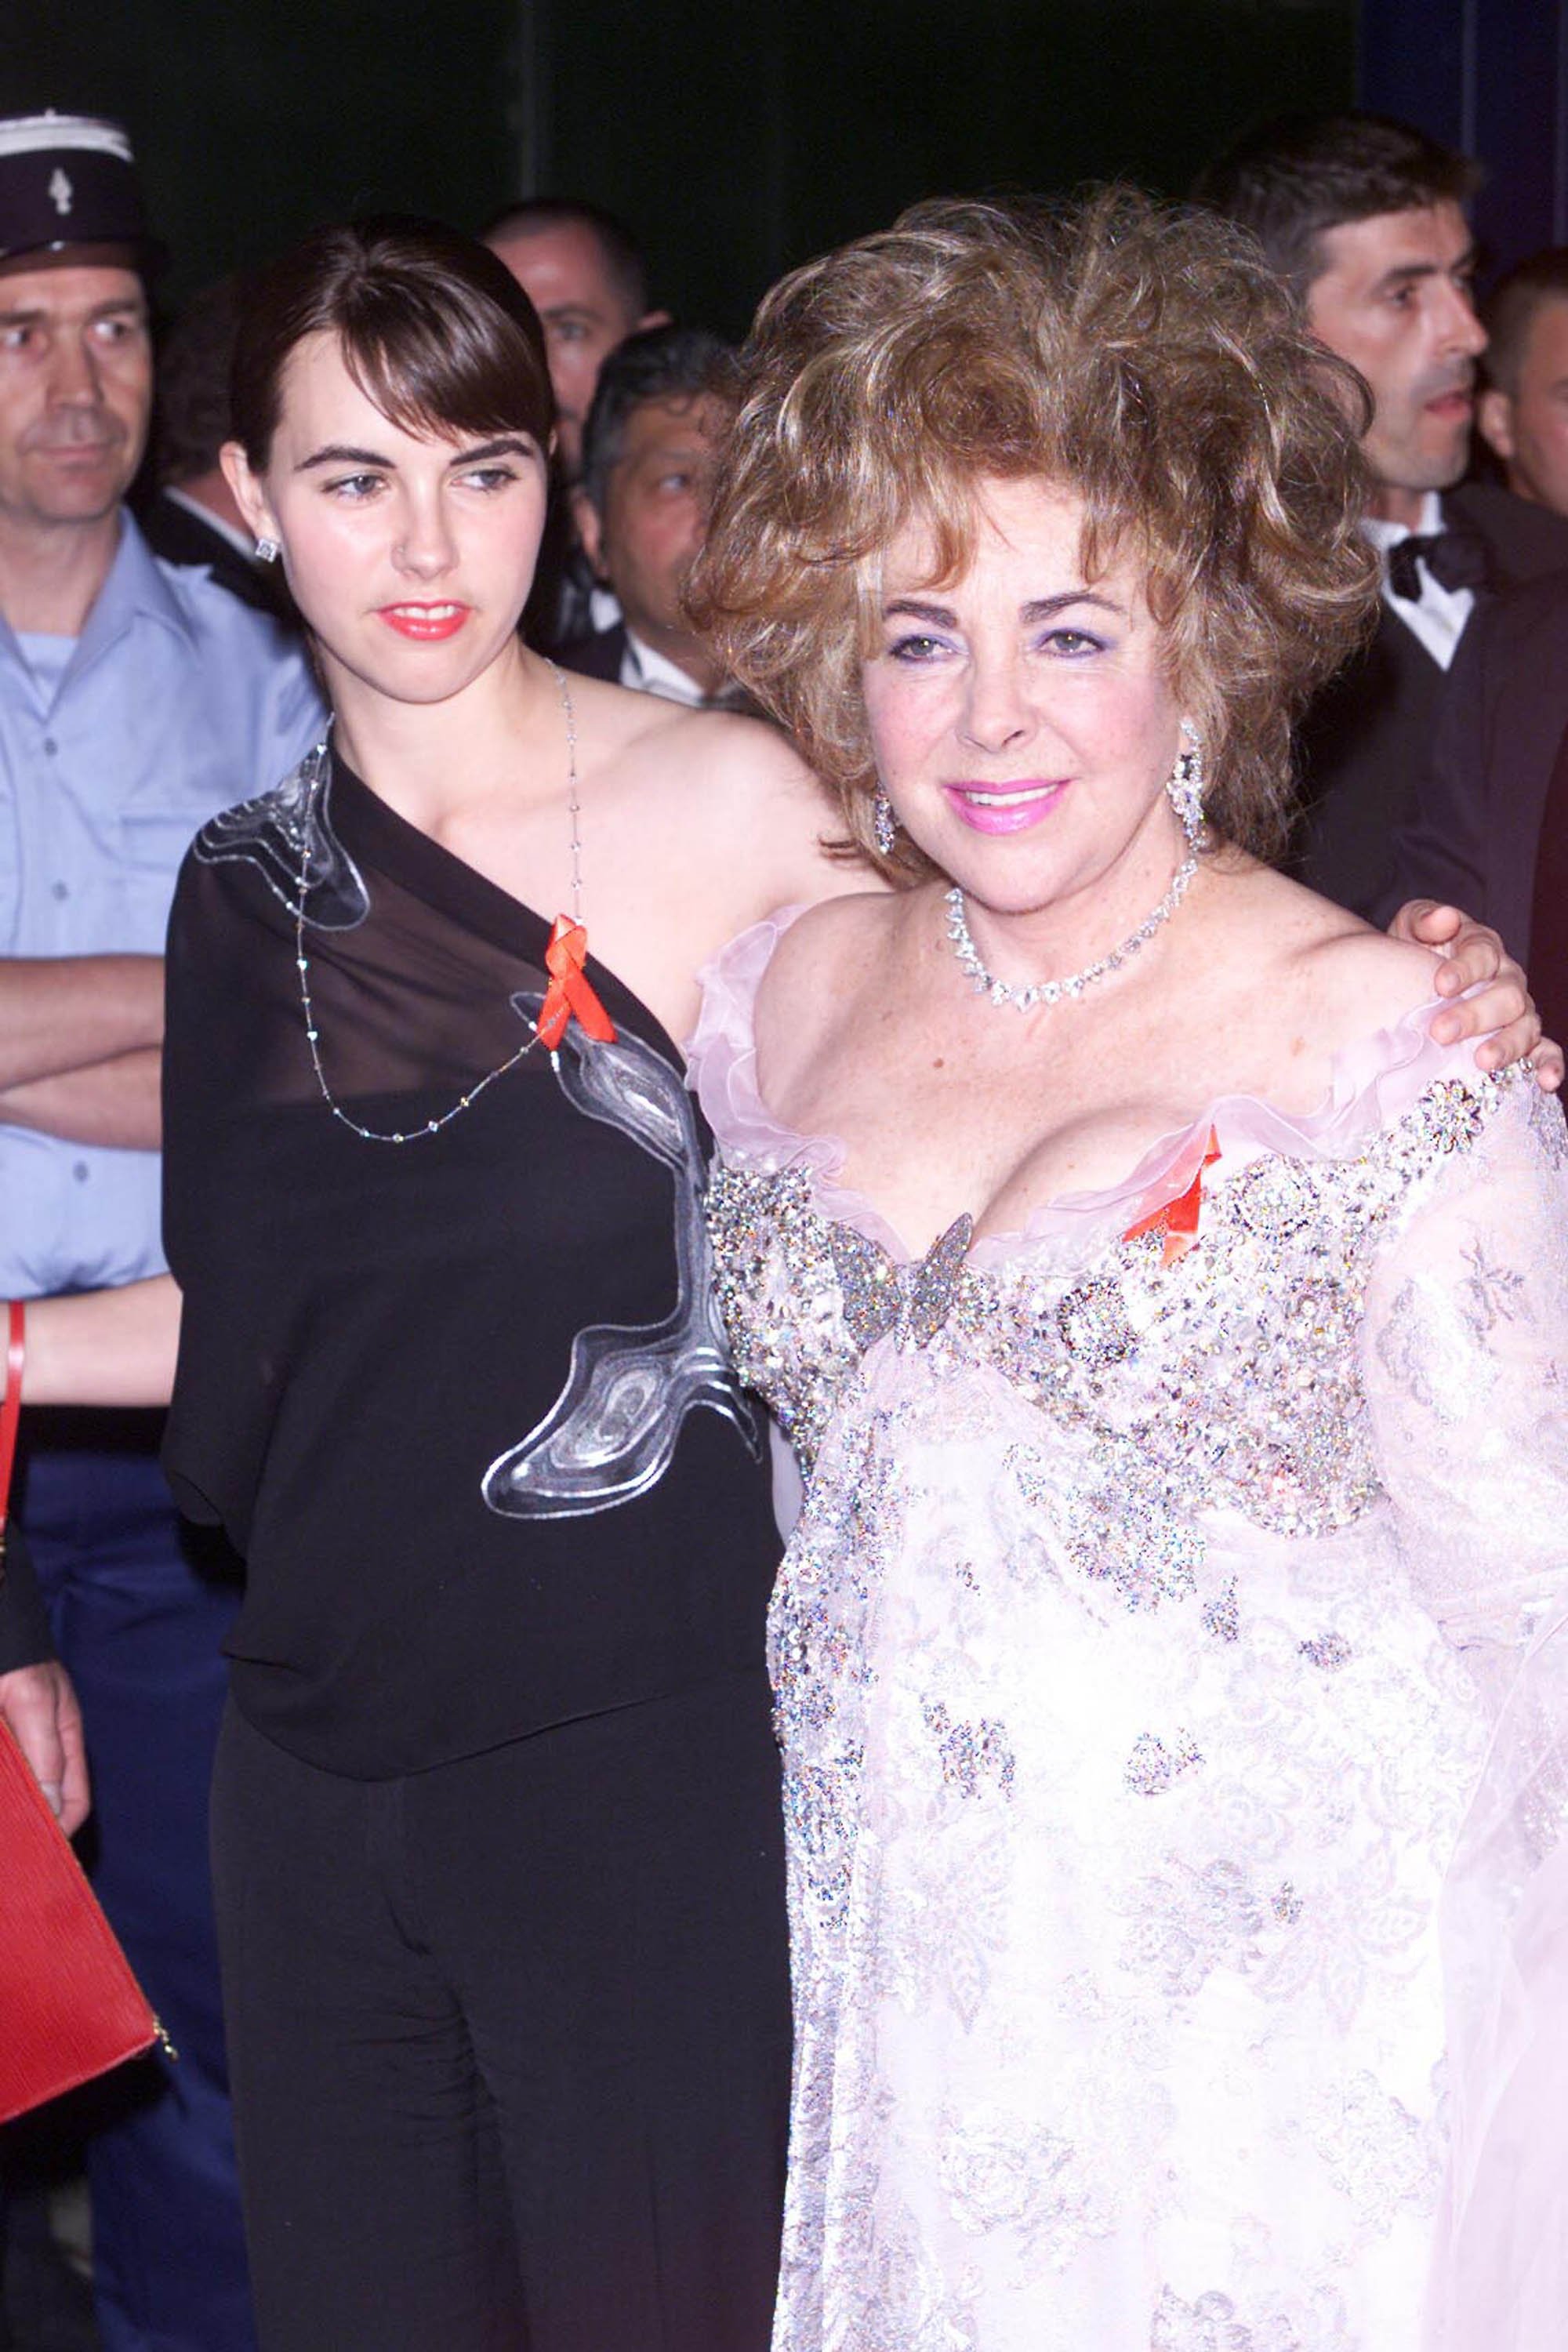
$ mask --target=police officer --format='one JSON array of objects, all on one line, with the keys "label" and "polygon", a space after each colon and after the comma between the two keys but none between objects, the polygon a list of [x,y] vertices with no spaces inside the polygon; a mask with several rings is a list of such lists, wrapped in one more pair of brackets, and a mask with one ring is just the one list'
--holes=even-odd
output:
[{"label": "police officer", "polygon": [[[54,113],[0,121],[0,1298],[119,1285],[158,1268],[162,940],[175,873],[188,838],[212,812],[275,782],[321,731],[321,713],[306,662],[273,624],[196,572],[153,559],[122,503],[146,443],[153,381],[145,280],[151,252],[130,142],[116,123]],[[205,1789],[225,1681],[220,1653],[235,1597],[190,1557],[158,1465],[156,1416],[32,1414],[17,1497],[39,1594],[15,1572],[0,1592],[0,1706],[68,1829],[87,1810],[76,1701],[94,1783],[99,1895],[182,2056],[117,2084],[117,2118],[90,2142],[96,2300],[105,2352],[237,2352],[253,2343],[229,2125],[205,1852]]]}]

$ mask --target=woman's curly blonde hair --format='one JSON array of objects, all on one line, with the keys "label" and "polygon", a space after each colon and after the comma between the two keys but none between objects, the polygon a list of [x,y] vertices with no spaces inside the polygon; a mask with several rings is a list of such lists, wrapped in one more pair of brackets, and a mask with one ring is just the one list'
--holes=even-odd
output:
[{"label": "woman's curly blonde hair", "polygon": [[931,870],[903,835],[891,860],[876,854],[871,809],[876,782],[859,671],[873,641],[878,559],[911,519],[933,530],[939,584],[961,574],[973,541],[976,487],[987,478],[1041,477],[1083,499],[1085,580],[1124,552],[1142,568],[1145,599],[1163,634],[1171,687],[1205,741],[1209,822],[1220,836],[1262,856],[1279,853],[1288,826],[1291,720],[1360,642],[1376,608],[1377,559],[1358,527],[1368,484],[1357,440],[1370,412],[1363,380],[1318,344],[1250,237],[1215,216],[1113,187],[1053,208],[938,201],[913,207],[889,230],[794,271],[765,297],[740,360],[707,542],[688,586],[688,605],[726,667],[787,729],[840,799],[853,842],[887,872],[906,879]]}]

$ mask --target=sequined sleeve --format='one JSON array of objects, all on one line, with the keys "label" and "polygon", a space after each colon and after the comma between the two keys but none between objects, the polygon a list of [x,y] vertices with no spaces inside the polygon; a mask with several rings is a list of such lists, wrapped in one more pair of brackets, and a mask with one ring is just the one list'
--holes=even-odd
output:
[{"label": "sequined sleeve", "polygon": [[1416,1192],[1409,1213],[1392,1226],[1369,1283],[1363,1338],[1363,1377],[1381,1481],[1394,1503],[1413,1578],[1455,1643],[1465,1649],[1526,1642],[1552,1605],[1568,1560],[1568,1144],[1559,1107],[1522,1079],[1500,1089],[1472,1147]]},{"label": "sequined sleeve", "polygon": [[1555,2342],[1568,2302],[1568,1144],[1559,1107],[1525,1080],[1503,1088],[1473,1147],[1415,1192],[1409,1214],[1391,1232],[1368,1289],[1363,1370],[1373,1445],[1412,1581],[1479,1681],[1496,1717],[1491,1751],[1447,1874],[1441,1919],[1449,2014],[1448,2097],[1453,2130],[1450,2195],[1435,2271],[1431,2343],[1462,2352],[1482,2345]]}]

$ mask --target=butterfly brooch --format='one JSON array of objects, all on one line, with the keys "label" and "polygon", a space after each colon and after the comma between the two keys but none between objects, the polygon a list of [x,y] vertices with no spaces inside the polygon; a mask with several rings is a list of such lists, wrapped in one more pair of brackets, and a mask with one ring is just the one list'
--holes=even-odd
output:
[{"label": "butterfly brooch", "polygon": [[878,1242],[849,1225],[834,1224],[829,1241],[843,1298],[845,1318],[850,1335],[862,1352],[891,1333],[901,1349],[922,1347],[933,1339],[945,1325],[956,1298],[973,1230],[973,1217],[966,1213],[955,1220],[920,1261],[899,1265]]}]

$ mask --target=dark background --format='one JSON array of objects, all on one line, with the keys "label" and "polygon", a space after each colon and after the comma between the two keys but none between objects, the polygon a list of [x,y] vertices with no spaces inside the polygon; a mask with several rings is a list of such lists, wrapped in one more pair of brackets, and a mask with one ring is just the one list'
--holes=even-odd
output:
[{"label": "dark background", "polygon": [[312,223],[373,205],[434,212],[471,228],[512,194],[542,190],[591,195],[628,217],[651,247],[658,296],[684,316],[737,331],[763,288],[785,267],[844,237],[887,224],[902,205],[925,194],[1065,186],[1117,173],[1180,194],[1205,157],[1259,114],[1380,103],[1481,154],[1492,176],[1479,218],[1500,260],[1568,236],[1568,0],[776,0],[763,8],[720,0],[4,0],[0,7],[0,110],[106,110],[130,122],[172,260],[164,294],[175,301],[228,267],[259,259]]}]

